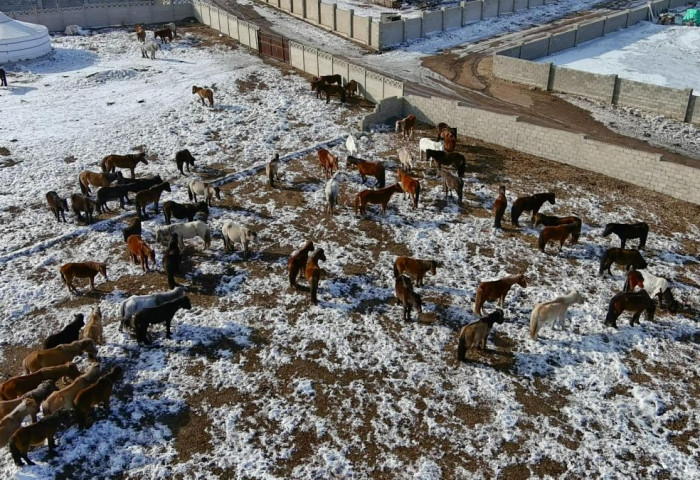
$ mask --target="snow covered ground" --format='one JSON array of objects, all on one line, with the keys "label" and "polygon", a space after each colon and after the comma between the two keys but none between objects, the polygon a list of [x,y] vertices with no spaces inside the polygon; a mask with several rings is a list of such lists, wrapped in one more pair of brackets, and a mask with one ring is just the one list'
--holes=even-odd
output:
[{"label": "snow covered ground", "polygon": [[[613,276],[597,277],[597,261],[604,248],[618,245],[617,239],[600,237],[605,222],[647,221],[652,228],[644,255],[654,273],[670,278],[677,300],[697,312],[700,277],[697,247],[700,229],[696,215],[678,219],[644,195],[622,203],[618,191],[567,183],[551,163],[508,156],[484,149],[470,156],[463,208],[444,198],[434,170],[421,166],[421,207],[416,210],[396,195],[384,217],[371,205],[369,219],[355,218],[349,205],[362,186],[359,175],[342,164],[341,208],[333,219],[324,215],[323,184],[315,154],[293,154],[353,132],[361,111],[317,100],[302,77],[275,69],[242,50],[214,44],[191,32],[159,53],[157,61],[142,59],[130,32],[112,31],[89,37],[56,37],[51,57],[12,67],[11,89],[0,91],[1,112],[0,143],[11,155],[0,158],[0,231],[4,240],[0,256],[0,353],[6,365],[16,350],[28,351],[75,314],[99,303],[105,316],[107,344],[99,349],[104,367],[120,364],[126,370],[110,406],[89,429],[69,428],[59,434],[57,456],[49,457],[44,446],[29,453],[38,466],[16,469],[6,449],[0,451],[0,478],[318,478],[492,478],[522,472],[541,477],[568,474],[577,478],[698,477],[697,408],[700,332],[691,309],[676,315],[659,312],[655,320],[631,328],[625,315],[616,331],[602,326],[609,299],[622,287],[623,274],[613,266]],[[144,239],[157,247],[158,271],[145,274],[127,261],[120,230],[133,211],[104,216],[95,226],[55,222],[43,199],[49,189],[64,196],[77,191],[77,174],[110,153],[128,153],[142,145],[151,161],[137,167],[137,176],[159,174],[173,184],[162,200],[187,201],[186,180],[176,173],[172,154],[186,147],[198,158],[194,176],[212,180],[234,173],[208,219],[216,237],[208,250],[199,240],[188,240],[186,286],[194,309],[176,314],[172,339],[155,327],[155,346],[141,347],[117,329],[118,303],[128,296],[167,289],[153,230],[164,223],[161,215],[144,222]],[[519,195],[554,189],[558,201],[542,209],[548,214],[578,214],[585,221],[580,243],[556,255],[536,251],[536,229],[493,231],[490,213],[499,183],[507,185],[509,205]],[[488,354],[470,353],[470,364],[458,366],[454,359],[458,327],[476,318],[471,311],[477,283],[520,271],[528,276],[528,288],[514,287],[505,303],[507,323],[496,326]],[[403,323],[393,299],[392,261],[401,254],[438,260],[437,276],[427,276],[420,322]],[[309,238],[326,253],[317,307],[309,304],[308,293],[287,287],[287,255]],[[528,318],[533,305],[573,289],[581,291],[587,303],[571,307],[566,330],[545,329],[539,342],[528,340]],[[69,295],[56,272],[64,262],[85,260],[107,261],[110,283],[98,277],[97,294]],[[359,157],[386,161],[389,184],[395,181],[393,157],[400,141],[392,134],[377,130],[358,138]],[[230,218],[260,232],[250,261],[222,250],[219,229]],[[281,187],[270,190],[258,169],[277,151],[283,158]],[[215,88],[215,108],[203,107],[191,93],[192,84]],[[516,165],[530,165],[528,173],[512,174]],[[345,158],[343,146],[330,149]]]},{"label": "snow covered ground", "polygon": [[695,95],[700,95],[700,64],[697,60],[700,54],[700,29],[691,27],[658,25],[648,22],[642,22],[635,26],[618,31],[568,50],[538,60],[538,62],[551,62],[557,65],[599,74],[616,74],[620,77],[647,83],[683,89],[693,87]]}]

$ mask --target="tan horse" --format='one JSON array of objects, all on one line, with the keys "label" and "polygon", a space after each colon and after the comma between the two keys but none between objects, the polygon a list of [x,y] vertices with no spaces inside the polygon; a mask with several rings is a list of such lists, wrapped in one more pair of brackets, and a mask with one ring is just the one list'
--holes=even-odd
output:
[{"label": "tan horse", "polygon": [[78,393],[92,384],[98,379],[100,371],[100,364],[93,364],[85,373],[74,380],[71,384],[60,390],[54,392],[40,404],[44,416],[49,415],[61,410],[69,410],[73,408],[74,404],[74,400]]},{"label": "tan horse", "polygon": [[27,416],[35,415],[38,411],[38,406],[35,400],[30,398],[26,398],[9,414],[4,417],[0,422],[0,447],[7,445],[12,435],[19,429],[20,429],[23,421]]},{"label": "tan horse", "polygon": [[526,281],[523,274],[503,278],[495,281],[481,282],[477,288],[474,306],[474,314],[478,315],[482,315],[482,310],[483,304],[487,301],[498,300],[501,310],[504,306],[504,301],[506,296],[512,285],[517,284],[526,289]]},{"label": "tan horse", "polygon": [[77,293],[77,290],[73,287],[72,282],[74,278],[88,278],[91,292],[95,290],[94,283],[95,276],[99,273],[105,278],[105,281],[109,281],[106,270],[106,264],[98,262],[82,262],[80,263],[67,263],[60,268],[60,273],[63,280],[70,292]]},{"label": "tan horse", "polygon": [[16,398],[30,391],[38,386],[42,381],[49,380],[57,380],[66,377],[72,379],[80,375],[80,372],[75,364],[67,361],[66,363],[54,366],[43,368],[33,373],[11,378],[0,385],[0,399],[11,400]]},{"label": "tan horse", "polygon": [[209,102],[209,106],[212,107],[214,103],[213,91],[210,89],[196,86],[192,86],[192,94],[198,94],[201,101],[204,106],[206,98]]},{"label": "tan horse", "polygon": [[23,361],[23,367],[28,374],[43,368],[64,364],[83,352],[87,352],[92,357],[98,353],[94,341],[89,339],[75,341],[69,344],[63,344],[51,349],[34,351],[29,354]]},{"label": "tan horse", "polygon": [[88,170],[84,170],[79,175],[79,183],[81,191],[85,196],[91,193],[90,186],[103,187],[109,186],[116,180],[123,180],[122,172],[110,173],[93,172]]},{"label": "tan horse", "polygon": [[503,324],[504,320],[504,314],[502,310],[498,309],[489,315],[467,325],[462,328],[459,335],[457,357],[458,361],[467,362],[466,354],[468,349],[475,347],[485,350],[488,337],[495,323]]},{"label": "tan horse", "polygon": [[127,240],[128,251],[131,259],[134,264],[140,264],[144,272],[150,271],[149,270],[148,260],[150,259],[155,267],[156,262],[155,251],[146,244],[142,239],[140,235],[131,235]]},{"label": "tan horse", "polygon": [[98,306],[94,306],[92,312],[92,313],[87,324],[81,332],[80,338],[83,339],[89,338],[99,345],[103,345],[104,343],[101,308]]},{"label": "tan horse", "polygon": [[145,151],[140,153],[123,155],[112,154],[104,157],[101,163],[102,171],[105,173],[111,173],[115,172],[116,168],[129,169],[131,174],[131,178],[135,179],[135,168],[138,163],[148,164]]},{"label": "tan horse", "polygon": [[406,272],[416,279],[416,286],[423,286],[423,278],[429,270],[433,276],[436,274],[437,262],[434,260],[425,260],[404,256],[400,256],[395,260],[393,269],[395,278]]}]

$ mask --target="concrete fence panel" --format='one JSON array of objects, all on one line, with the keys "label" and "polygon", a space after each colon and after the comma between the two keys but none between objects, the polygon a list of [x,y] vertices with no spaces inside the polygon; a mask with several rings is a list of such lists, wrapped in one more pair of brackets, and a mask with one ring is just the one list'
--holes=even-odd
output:
[{"label": "concrete fence panel", "polygon": [[90,27],[107,26],[112,25],[107,14],[107,9],[103,8],[90,8],[85,10],[85,15],[86,23],[85,27]]},{"label": "concrete fence panel", "polygon": [[357,40],[368,45],[370,44],[371,28],[371,17],[363,17],[354,15],[351,17],[352,25],[352,38]]},{"label": "concrete fence panel", "polygon": [[637,107],[652,112],[659,113],[668,117],[681,121],[685,121],[691,95],[692,95],[692,89],[679,89],[661,86],[620,78],[618,78],[615,98],[614,103],[624,106]]},{"label": "concrete fence panel", "polygon": [[366,77],[367,71],[362,67],[353,64],[349,64],[348,73],[348,81],[355,80],[359,85],[359,92],[362,96],[367,97],[366,88]]},{"label": "concrete fence panel", "polygon": [[404,23],[405,28],[404,33],[404,38],[406,42],[414,40],[422,37],[422,19],[419,17],[415,18],[404,19]]},{"label": "concrete fence panel", "polygon": [[219,9],[215,8],[210,8],[210,27],[216,30],[221,32],[222,30],[220,23],[220,20],[221,12]]},{"label": "concrete fence panel", "polygon": [[379,28],[380,36],[380,44],[382,48],[388,46],[396,45],[400,44],[404,41],[403,37],[404,33],[404,21],[400,20],[398,21],[377,24]]},{"label": "concrete fence panel", "polygon": [[[170,8],[170,6],[164,6],[165,8],[155,5],[148,9],[152,17],[152,22],[157,23],[167,23],[173,20],[173,13]],[[178,18],[184,18],[183,16]]]},{"label": "concrete fence panel", "polygon": [[505,56],[513,58],[520,58],[520,52],[521,48],[519,44],[515,46],[511,47],[501,50],[496,53],[497,56]]},{"label": "concrete fence panel", "polygon": [[424,11],[422,14],[422,35],[426,36],[432,33],[439,32],[443,31],[443,13],[440,9],[436,11],[426,12]]},{"label": "concrete fence panel", "polygon": [[550,36],[548,35],[540,39],[521,44],[520,52],[520,58],[528,60],[532,60],[544,57],[548,55],[549,50]]},{"label": "concrete fence panel", "polygon": [[654,13],[654,15],[657,15],[662,12],[668,9],[669,7],[669,0],[658,0],[651,2],[651,8]]},{"label": "concrete fence panel", "polygon": [[550,76],[550,81],[549,90],[565,93],[579,95],[595,99],[608,103],[612,103],[615,89],[616,75],[600,75],[562,67],[552,66]]},{"label": "concrete fence panel", "polygon": [[371,21],[370,26],[370,46],[376,49],[381,49],[379,30],[379,22]]},{"label": "concrete fence panel", "polygon": [[321,3],[320,8],[320,14],[321,18],[320,23],[325,26],[334,29],[335,27],[335,20],[336,4]]},{"label": "concrete fence panel", "polygon": [[539,7],[544,5],[544,0],[529,0],[528,4],[530,9]]},{"label": "concrete fence panel", "polygon": [[384,77],[384,98],[391,97],[404,97],[404,83],[390,78]]},{"label": "concrete fence panel", "polygon": [[280,0],[279,7],[279,8],[288,12],[291,12],[293,7],[292,4],[292,0]]},{"label": "concrete fence panel", "polygon": [[330,54],[325,52],[319,51],[318,54],[318,67],[319,75],[330,75],[334,74],[333,69],[333,56]]},{"label": "concrete fence panel", "polygon": [[478,22],[482,19],[482,15],[483,1],[469,1],[464,4],[463,11],[463,25],[466,25],[470,23]]},{"label": "concrete fence panel", "polygon": [[304,52],[303,56],[304,60],[304,71],[314,76],[318,76],[318,51],[314,48],[304,47]]},{"label": "concrete fence panel", "polygon": [[344,83],[346,83],[350,80],[349,73],[349,65],[346,61],[333,58],[332,65],[332,74],[340,74],[342,78]]},{"label": "concrete fence panel", "polygon": [[502,15],[515,12],[514,11],[514,0],[499,0],[499,15]]},{"label": "concrete fence panel", "polygon": [[570,30],[558,33],[552,35],[550,39],[549,50],[549,55],[571,48],[573,48],[576,44],[576,39],[577,31],[575,28]]},{"label": "concrete fence panel", "polygon": [[594,39],[603,36],[604,29],[605,23],[605,19],[601,19],[596,21],[587,23],[579,24],[577,30],[576,46],[583,43]]},{"label": "concrete fence panel", "polygon": [[353,14],[349,11],[341,9],[336,9],[335,13],[336,17],[336,31],[347,36],[351,36],[352,30],[352,20]]},{"label": "concrete fence panel", "polygon": [[610,33],[621,29],[626,28],[628,20],[628,11],[615,14],[605,17],[604,34],[606,35]]},{"label": "concrete fence panel", "polygon": [[700,101],[698,101],[698,97],[694,95],[691,95],[689,103],[686,117],[686,121],[693,124],[700,125]]},{"label": "concrete fence panel", "polygon": [[373,113],[364,116],[361,122],[360,130],[365,130],[372,125],[385,124],[389,121],[403,116],[404,100],[402,97],[387,97],[376,105]]},{"label": "concrete fence panel", "polygon": [[[75,24],[83,26],[85,25],[85,19],[82,8],[71,8],[69,9],[64,9],[62,12],[63,19],[67,26],[68,25]],[[147,9],[143,12],[142,8],[133,8],[136,14],[131,16],[134,18],[150,18],[150,15]]]},{"label": "concrete fence panel", "polygon": [[210,6],[205,4],[201,4],[201,17],[200,21],[205,24],[207,25],[211,25],[211,23]]},{"label": "concrete fence panel", "polygon": [[306,5],[305,4],[305,0],[292,0],[292,13],[299,16],[303,18],[305,18],[305,13],[306,13],[305,9]]},{"label": "concrete fence panel", "polygon": [[320,23],[320,0],[305,0],[306,15],[306,19],[314,23]]},{"label": "concrete fence panel", "polygon": [[534,86],[546,91],[548,89],[551,66],[551,63],[539,63],[498,55],[493,56],[493,72],[496,77],[501,79]]},{"label": "concrete fence panel", "polygon": [[227,18],[227,22],[226,26],[227,34],[232,38],[238,41],[240,41],[239,35],[239,31],[238,18],[234,16],[230,15]]},{"label": "concrete fence panel", "polygon": [[442,8],[443,16],[443,28],[445,31],[460,28],[462,27],[462,11],[461,7],[457,6],[453,7]]},{"label": "concrete fence panel", "polygon": [[482,19],[486,19],[498,16],[498,6],[499,0],[483,0]]},{"label": "concrete fence panel", "polygon": [[384,87],[383,76],[373,72],[367,71],[366,75],[365,86],[365,98],[375,103],[377,103],[384,98]]},{"label": "concrete fence panel", "polygon": [[515,0],[514,5],[514,12],[518,12],[529,9],[528,8],[528,0]]},{"label": "concrete fence panel", "polygon": [[649,17],[649,8],[645,5],[629,10],[628,16],[627,27],[634,25],[642,21],[646,21]]},{"label": "concrete fence panel", "polygon": [[290,64],[297,69],[302,71],[306,71],[304,67],[304,49],[303,45],[291,41],[289,42],[290,48]]}]

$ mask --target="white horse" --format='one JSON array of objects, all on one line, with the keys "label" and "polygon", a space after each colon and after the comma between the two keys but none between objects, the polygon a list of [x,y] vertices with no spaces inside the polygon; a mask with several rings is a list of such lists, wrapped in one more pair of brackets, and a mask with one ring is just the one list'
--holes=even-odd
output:
[{"label": "white horse", "polygon": [[266,175],[268,179],[268,183],[270,187],[274,187],[274,180],[275,178],[279,180],[278,167],[279,159],[279,155],[280,154],[276,153],[274,158],[267,163],[266,168]]},{"label": "white horse", "polygon": [[150,57],[153,61],[155,58],[155,52],[161,48],[158,43],[152,40],[149,40],[144,42],[141,46],[142,58],[149,58],[148,52],[150,52]]},{"label": "white horse", "polygon": [[173,233],[178,233],[178,247],[181,252],[184,250],[184,239],[199,237],[203,240],[206,248],[210,247],[211,239],[211,229],[205,222],[199,221],[194,221],[190,222],[173,224],[160,227],[156,229],[156,242],[164,239],[169,235]]},{"label": "white horse", "polygon": [[353,134],[352,133],[348,135],[348,137],[346,141],[346,147],[348,151],[351,156],[356,156],[358,151],[357,148],[356,142]]},{"label": "white horse", "polygon": [[224,246],[227,251],[235,251],[234,245],[237,243],[242,245],[244,256],[247,260],[249,253],[249,243],[257,239],[257,233],[245,227],[236,224],[230,220],[223,225],[222,230]]},{"label": "white horse", "polygon": [[412,156],[410,152],[407,147],[403,147],[398,149],[398,153],[399,161],[404,171],[409,172],[413,169],[413,160]]},{"label": "white horse", "polygon": [[171,22],[167,24],[164,26],[170,29],[174,37],[177,37],[177,30],[176,26],[174,22]]},{"label": "white horse", "polygon": [[[422,160],[423,154],[425,152],[429,149],[434,150],[443,151],[444,147],[444,143],[442,141],[436,142],[429,138],[421,138],[419,142],[420,157],[418,158]],[[427,159],[427,152],[426,154],[426,161]]]},{"label": "white horse", "polygon": [[[639,270],[635,271],[642,276],[643,281],[643,285],[642,289],[646,290],[651,298],[658,298],[660,307],[664,307],[664,303],[666,303],[665,307],[674,313],[678,310],[680,305],[678,303],[674,298],[667,279],[653,275],[647,270]],[[627,277],[622,291],[629,291],[630,272]],[[635,290],[638,285],[636,285]]]},{"label": "white horse", "polygon": [[554,325],[554,322],[558,320],[559,326],[563,329],[567,310],[570,305],[577,303],[583,303],[584,301],[581,295],[576,290],[572,290],[565,296],[558,297],[551,301],[537,304],[533,309],[530,322],[530,339],[536,339],[539,331],[544,325],[549,324]]},{"label": "white horse", "polygon": [[334,206],[338,205],[339,188],[339,184],[340,176],[341,172],[336,172],[332,178],[327,182],[324,190],[327,203],[327,211],[331,216],[333,213]]},{"label": "white horse", "polygon": [[215,197],[220,200],[221,198],[220,187],[212,187],[210,183],[205,183],[198,180],[191,180],[188,184],[188,196],[190,201],[197,202],[197,195],[204,196],[208,206],[212,206],[212,199]]},{"label": "white horse", "polygon": [[184,296],[185,292],[183,287],[177,287],[169,291],[145,295],[138,295],[130,297],[121,303],[120,308],[120,315],[122,319],[119,329],[121,332],[123,326],[128,324],[131,317],[135,314],[146,308],[151,308]]}]

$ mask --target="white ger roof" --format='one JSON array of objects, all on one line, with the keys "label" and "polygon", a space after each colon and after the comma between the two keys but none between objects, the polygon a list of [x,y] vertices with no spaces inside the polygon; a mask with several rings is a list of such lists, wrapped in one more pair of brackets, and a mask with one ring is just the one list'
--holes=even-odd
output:
[{"label": "white ger roof", "polygon": [[52,50],[48,30],[45,26],[18,21],[7,17],[4,13],[0,12],[0,63],[20,60],[34,58],[44,55]]}]

